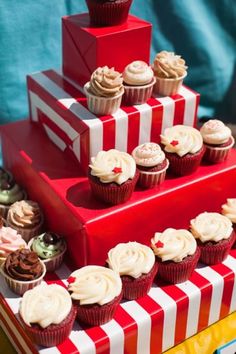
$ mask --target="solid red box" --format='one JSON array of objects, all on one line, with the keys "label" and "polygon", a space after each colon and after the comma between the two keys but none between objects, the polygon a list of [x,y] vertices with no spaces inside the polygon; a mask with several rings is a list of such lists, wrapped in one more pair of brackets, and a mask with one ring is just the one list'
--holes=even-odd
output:
[{"label": "solid red box", "polygon": [[62,18],[62,31],[63,71],[65,75],[74,80],[83,86],[90,78],[92,73],[97,67],[102,66],[115,67],[116,70],[122,72],[127,64],[135,60],[142,60],[148,63],[150,59],[151,31],[152,25],[148,22],[133,16],[129,15],[128,20],[124,24],[108,27],[94,27],[90,25],[89,15],[87,13],[74,15]]},{"label": "solid red box", "polygon": [[178,94],[168,97],[152,97],[145,104],[132,106],[122,106],[117,112],[112,115],[102,116],[97,116],[90,112],[87,107],[87,101],[82,90],[76,85],[61,74],[61,73],[54,70],[50,70],[37,73],[28,76],[28,89],[31,120],[38,123],[43,127],[51,141],[52,141],[63,151],[71,150],[74,154],[82,167],[86,174],[91,157],[96,156],[99,151],[104,150],[108,150],[113,148],[130,153],[138,145],[150,141],[155,142],[159,142],[161,134],[165,128],[178,124],[183,124],[195,127],[197,111],[199,100],[199,94],[186,87],[182,86]]},{"label": "solid red box", "polygon": [[70,258],[78,266],[89,264],[105,264],[108,250],[120,242],[137,241],[148,245],[155,232],[162,231],[167,227],[180,228],[188,228],[190,220],[202,212],[206,211],[221,212],[221,206],[228,198],[236,198],[235,182],[236,178],[236,151],[232,150],[227,161],[213,166],[202,165],[193,175],[178,177],[169,176],[159,188],[144,191],[137,188],[129,201],[124,204],[110,207],[95,200],[90,190],[88,179],[80,174],[77,162],[72,155],[67,158],[47,138],[42,130],[28,121],[24,121],[2,126],[3,157],[5,166],[12,171],[19,183],[25,187],[30,197],[39,202],[44,212],[48,228],[63,235],[67,238]]}]

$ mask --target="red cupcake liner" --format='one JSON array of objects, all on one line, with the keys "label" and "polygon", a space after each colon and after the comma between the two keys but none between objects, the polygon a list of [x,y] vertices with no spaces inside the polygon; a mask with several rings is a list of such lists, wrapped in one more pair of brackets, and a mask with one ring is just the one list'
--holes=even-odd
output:
[{"label": "red cupcake liner", "polygon": [[[232,246],[231,248],[234,249],[236,249],[236,238],[235,236],[235,241]],[[236,224],[233,224],[233,227],[235,235],[236,235]]]},{"label": "red cupcake liner", "polygon": [[166,174],[166,170],[167,170],[169,166],[169,162],[167,159],[167,163],[164,169],[157,171],[150,171],[139,170],[140,173],[138,181],[138,185],[143,188],[146,189],[153,188],[159,185],[164,182]]},{"label": "red cupcake liner", "polygon": [[92,192],[96,198],[103,202],[108,204],[115,205],[123,203],[127,201],[131,196],[133,192],[139,176],[139,172],[140,171],[136,170],[136,174],[132,180],[130,179],[125,182],[121,185],[119,185],[115,183],[111,183],[107,184],[100,182],[98,178],[94,176],[90,175],[90,171],[88,176]]},{"label": "red cupcake liner", "polygon": [[187,155],[181,157],[178,155],[174,153],[170,153],[165,151],[166,158],[169,160],[170,166],[169,168],[171,172],[175,174],[176,175],[183,176],[188,175],[196,171],[200,164],[205,151],[205,147],[203,146],[199,151],[194,154],[185,154]]},{"label": "red cupcake liner", "polygon": [[216,147],[205,144],[205,149],[204,160],[210,163],[214,164],[222,162],[226,160],[228,156],[230,150],[234,145],[235,141],[233,137],[231,137],[232,142],[229,145],[220,147],[218,146]]},{"label": "red cupcake liner", "polygon": [[151,82],[148,84],[141,86],[129,86],[124,84],[124,88],[125,90],[123,98],[124,102],[124,104],[129,105],[137,105],[146,103],[148,99],[152,96],[153,88],[155,84],[156,80],[154,77]]},{"label": "red cupcake liner", "polygon": [[112,26],[120,24],[126,22],[131,4],[132,4],[132,0],[122,0],[111,2],[107,1],[101,2],[103,1],[91,0],[86,0],[89,12],[90,18],[91,23],[98,26]]},{"label": "red cupcake liner", "polygon": [[77,316],[78,320],[89,325],[94,326],[99,326],[111,320],[114,316],[114,314],[122,298],[123,293],[121,292],[119,296],[115,297],[112,301],[106,304],[102,305],[97,304],[91,305],[80,305],[78,300],[73,302],[77,305]]},{"label": "red cupcake liner", "polygon": [[136,279],[130,276],[121,276],[123,293],[123,296],[125,299],[132,300],[145,296],[149,291],[152,285],[154,279],[156,275],[158,269],[158,265],[156,262],[148,274],[144,274],[140,277]]},{"label": "red cupcake liner", "polygon": [[194,270],[195,269],[201,254],[199,247],[197,247],[196,252],[191,256],[186,257],[182,262],[167,261],[163,262],[162,262],[160,258],[156,257],[157,258],[158,266],[158,272],[157,277],[161,276],[160,277],[167,282],[173,284],[180,283],[188,280],[192,274]]},{"label": "red cupcake liner", "polygon": [[77,314],[77,307],[73,305],[71,310],[67,317],[59,324],[53,324],[48,327],[44,329],[37,325],[33,324],[32,326],[28,326],[24,321],[20,315],[19,316],[23,326],[29,335],[36,344],[47,347],[52,347],[57,345],[65,341],[68,337],[73,327],[74,322]]},{"label": "red cupcake liner", "polygon": [[236,236],[235,232],[233,231],[230,237],[227,239],[217,242],[210,242],[202,243],[201,241],[197,240],[199,248],[200,248],[201,252],[200,261],[204,263],[204,264],[211,265],[217,264],[223,262],[228,255],[232,246],[234,244]]}]

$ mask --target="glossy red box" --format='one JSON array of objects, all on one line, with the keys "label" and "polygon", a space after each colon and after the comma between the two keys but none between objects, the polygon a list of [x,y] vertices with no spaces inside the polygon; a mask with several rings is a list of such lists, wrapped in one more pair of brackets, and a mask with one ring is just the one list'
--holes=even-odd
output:
[{"label": "glossy red box", "polygon": [[122,205],[109,207],[95,200],[92,196],[87,178],[81,175],[77,162],[72,155],[68,158],[51,143],[40,128],[27,121],[10,124],[2,127],[3,157],[5,166],[11,170],[16,177],[19,183],[25,187],[30,197],[38,201],[44,210],[48,228],[65,235],[67,239],[70,257],[78,267],[87,264],[104,264],[108,250],[120,242],[136,241],[146,244],[150,244],[150,239],[156,231],[161,231],[168,227],[181,228],[188,228],[190,219],[194,218],[198,213],[206,211],[221,211],[221,206],[227,198],[236,198],[235,184],[236,176],[236,151],[232,150],[227,161],[223,163],[211,166],[203,165],[192,175],[178,178],[169,176],[159,188],[145,191],[136,189],[129,201]]},{"label": "glossy red box", "polygon": [[97,67],[102,66],[114,67],[121,73],[126,65],[135,60],[142,60],[148,63],[150,59],[151,31],[152,25],[148,22],[133,16],[129,15],[127,22],[123,24],[110,27],[91,27],[90,22],[89,15],[87,13],[69,16],[62,18],[62,39],[63,71],[65,75],[83,86],[90,78],[92,73]]}]

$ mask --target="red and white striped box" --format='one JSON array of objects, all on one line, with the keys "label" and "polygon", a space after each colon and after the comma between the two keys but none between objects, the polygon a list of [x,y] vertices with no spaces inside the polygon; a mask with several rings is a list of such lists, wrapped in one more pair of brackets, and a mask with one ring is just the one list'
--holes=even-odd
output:
[{"label": "red and white striped box", "polygon": [[183,86],[178,94],[170,97],[158,97],[149,99],[147,103],[141,105],[131,106],[122,106],[115,114],[107,116],[96,116],[87,109],[87,102],[81,87],[80,87],[57,71],[49,70],[28,76],[28,89],[30,109],[30,114],[32,121],[37,122],[44,128],[49,138],[63,151],[68,149],[72,151],[80,163],[84,171],[87,172],[89,162],[91,157],[96,155],[101,150],[107,150],[113,148],[123,151],[131,152],[138,144],[151,141],[154,142],[159,142],[159,136],[165,128],[178,124],[183,124],[195,127],[197,110],[199,102],[199,94]]},{"label": "red and white striped box", "polygon": [[[236,310],[236,250],[233,250],[223,263],[213,266],[200,266],[193,274],[189,280],[181,284],[160,286],[155,283],[147,295],[135,301],[122,302],[119,306],[114,318],[109,322],[99,327],[84,328],[81,323],[76,322],[68,339],[56,347],[50,348],[37,347],[31,341],[18,322],[18,313],[20,298],[13,294],[7,286],[2,278],[0,278],[0,324],[8,336],[18,353],[63,354],[94,354],[98,353],[121,354],[127,353],[150,354],[158,354],[176,345],[191,336],[202,330]],[[63,286],[67,286],[67,278],[72,271],[64,264],[55,274],[49,273],[44,280],[48,283],[55,282]]]}]

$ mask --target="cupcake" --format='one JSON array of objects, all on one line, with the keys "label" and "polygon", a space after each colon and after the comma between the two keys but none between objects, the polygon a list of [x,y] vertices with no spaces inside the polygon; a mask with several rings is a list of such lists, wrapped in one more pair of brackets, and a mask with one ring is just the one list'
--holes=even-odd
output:
[{"label": "cupcake", "polygon": [[162,233],[157,232],[151,240],[151,246],[153,249],[158,265],[158,275],[164,280],[170,283],[174,284],[183,282],[189,279],[195,269],[200,256],[200,251],[197,245],[196,241],[193,236],[188,230],[182,229],[177,230],[172,228],[168,228]]},{"label": "cupcake", "polygon": [[167,96],[173,95],[178,93],[182,85],[184,79],[187,75],[187,68],[188,68],[185,64],[185,60],[180,57],[182,56],[176,55],[172,52],[162,51],[156,55],[153,65],[153,70],[155,75],[156,81],[154,88],[154,92],[160,95]]},{"label": "cupcake", "polygon": [[2,274],[11,290],[17,294],[22,295],[28,290],[33,288],[41,283],[46,271],[45,265],[40,261],[36,253],[31,251],[27,249],[19,249],[7,255],[6,261],[2,265],[1,270]]},{"label": "cupcake", "polygon": [[21,200],[26,198],[26,194],[20,186],[15,182],[13,177],[11,173],[7,171],[2,168],[0,168],[0,216],[7,217],[7,215],[10,205],[17,201]]},{"label": "cupcake", "polygon": [[122,75],[123,75],[125,93],[124,94],[124,100],[125,104],[130,105],[144,104],[152,95],[153,87],[156,81],[152,68],[142,61],[134,61],[125,67]]},{"label": "cupcake", "polygon": [[171,173],[172,172],[177,175],[187,175],[193,173],[197,169],[201,162],[204,152],[203,140],[200,132],[196,129],[188,126],[180,125],[176,125],[170,128],[166,128],[163,135],[161,135],[161,142],[165,152],[166,158],[169,160]]},{"label": "cupcake", "polygon": [[62,263],[67,247],[65,239],[55,233],[51,232],[47,232],[35,237],[30,240],[28,245],[31,250],[35,252],[45,265],[47,270],[51,272],[59,268]]},{"label": "cupcake", "polygon": [[129,300],[133,300],[146,295],[150,289],[154,278],[157,272],[157,263],[155,263],[155,257],[153,251],[148,247],[144,245],[137,242],[129,242],[127,243],[121,243],[116,246],[109,251],[108,256],[107,263],[110,268],[121,276],[123,292],[123,297]]},{"label": "cupcake", "polygon": [[113,149],[106,151],[100,151],[96,157],[92,157],[88,177],[92,192],[96,198],[108,204],[115,205],[126,202],[131,197],[138,179],[139,175],[134,159],[127,153]]},{"label": "cupcake", "polygon": [[205,212],[200,214],[194,219],[192,219],[190,223],[191,231],[196,239],[201,251],[201,255],[200,260],[204,263],[210,265],[216,264],[222,262],[227,256],[235,240],[235,234],[232,227],[232,223],[227,217],[215,212]]},{"label": "cupcake", "polygon": [[99,266],[92,265],[86,266],[77,270],[72,273],[68,280],[69,284],[68,289],[71,294],[72,299],[77,307],[77,319],[85,323],[94,326],[98,326],[110,321],[113,317],[119,303],[122,297],[122,284],[119,275],[109,268]]},{"label": "cupcake", "polygon": [[23,249],[27,248],[27,246],[26,242],[22,239],[21,235],[17,233],[17,231],[9,227],[5,227],[3,224],[3,220],[1,218],[0,220],[0,266],[5,261],[7,257],[10,253],[15,251],[18,249]]},{"label": "cupcake", "polygon": [[200,130],[206,150],[204,156],[204,160],[205,160],[211,163],[217,163],[225,161],[231,148],[232,148],[235,142],[230,129],[222,121],[215,119],[208,121],[204,123]]},{"label": "cupcake", "polygon": [[87,5],[89,10],[90,20],[93,25],[102,26],[112,26],[124,23],[127,19],[130,7],[132,3],[132,0],[86,0]]},{"label": "cupcake", "polygon": [[87,100],[88,109],[92,112],[98,115],[107,115],[115,113],[120,107],[123,93],[124,93],[123,80],[122,76],[119,72],[114,70],[114,68],[108,68],[107,66],[96,68],[96,70],[92,73],[91,80],[84,85],[84,89]]},{"label": "cupcake", "polygon": [[42,230],[44,220],[43,219],[43,215],[39,206],[37,202],[32,201],[28,200],[24,200],[13,203],[9,209],[7,220],[7,224],[11,227],[15,229],[22,235],[23,239],[27,242],[33,237],[40,234]]},{"label": "cupcake", "polygon": [[67,339],[71,332],[76,315],[76,307],[73,306],[71,298],[67,290],[61,286],[56,284],[52,284],[48,285],[45,283],[25,292],[20,303],[19,313],[22,324],[26,332],[36,344],[47,347],[56,346]]},{"label": "cupcake", "polygon": [[169,166],[169,162],[166,158],[164,153],[158,144],[149,142],[151,143],[145,143],[138,146],[132,151],[132,155],[136,163],[137,167],[139,171],[139,175],[138,184],[143,188],[152,188],[157,186],[161,184],[165,179],[166,171]]}]

